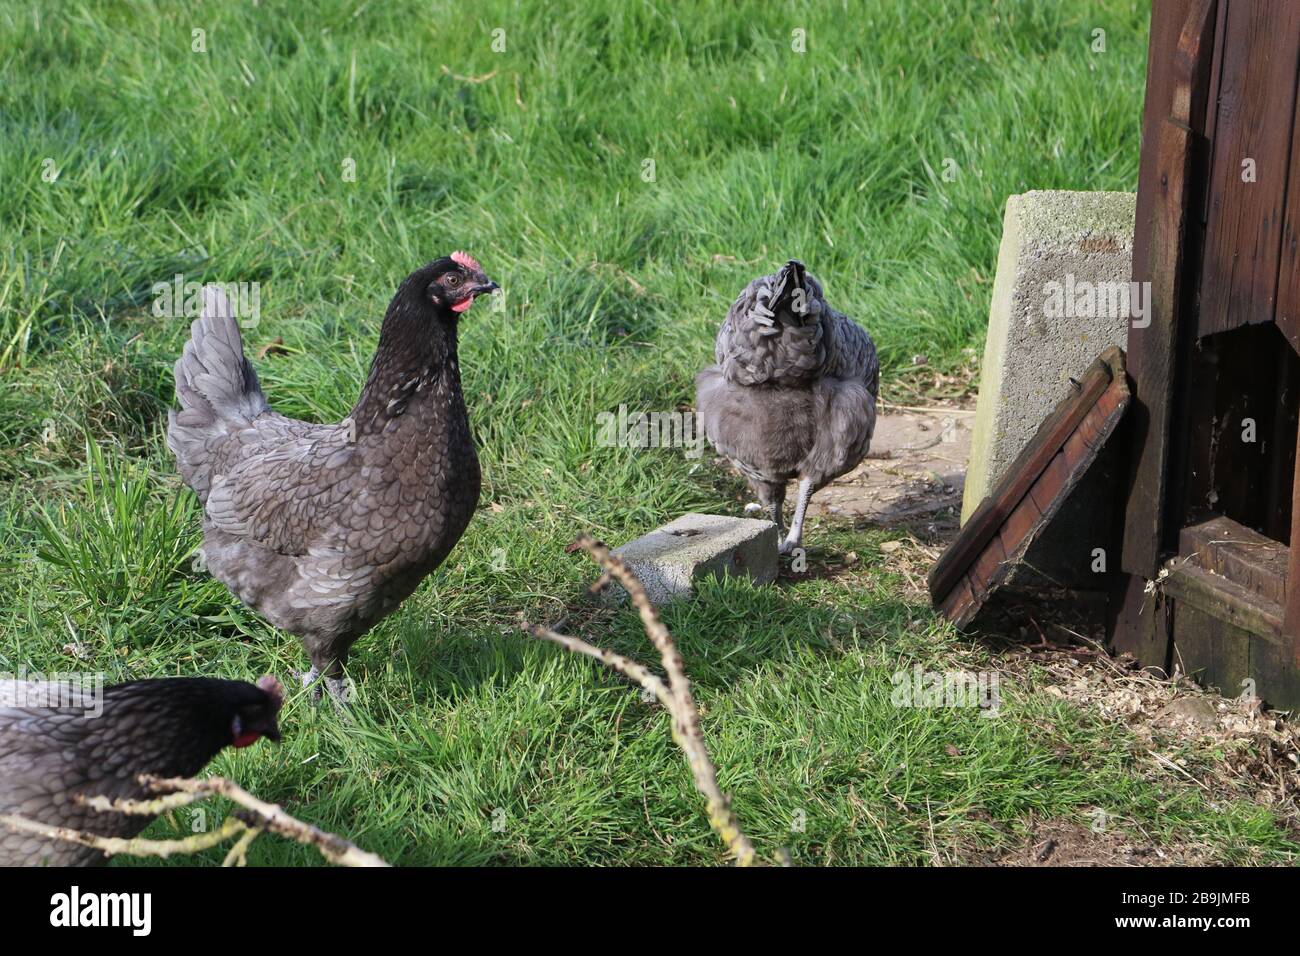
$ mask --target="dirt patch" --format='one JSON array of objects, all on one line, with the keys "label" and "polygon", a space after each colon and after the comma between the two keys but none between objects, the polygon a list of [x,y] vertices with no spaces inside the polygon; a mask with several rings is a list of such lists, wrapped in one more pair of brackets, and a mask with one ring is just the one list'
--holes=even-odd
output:
[{"label": "dirt patch", "polygon": [[1099,816],[1094,826],[1085,826],[1071,820],[1057,818],[1033,823],[1025,844],[990,862],[1002,866],[1049,867],[1120,866],[1146,867],[1155,866],[1186,866],[1207,865],[1210,861],[1207,855],[1192,846],[1162,846],[1138,836],[1107,828],[1104,819]]},{"label": "dirt patch", "polygon": [[973,401],[968,399],[951,407],[882,407],[868,458],[852,471],[816,494],[810,503],[809,514],[839,520],[861,520],[879,526],[894,526],[913,522],[944,509],[960,508],[974,419]]}]

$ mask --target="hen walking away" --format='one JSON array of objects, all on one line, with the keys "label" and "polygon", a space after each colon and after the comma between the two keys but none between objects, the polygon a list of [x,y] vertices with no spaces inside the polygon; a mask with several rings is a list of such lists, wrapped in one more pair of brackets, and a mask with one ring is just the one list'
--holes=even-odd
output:
[{"label": "hen walking away", "polygon": [[478,503],[480,472],[461,386],[457,349],[457,321],[479,295],[498,289],[472,257],[458,251],[425,265],[403,281],[388,308],[368,377],[357,402],[342,423],[313,424],[288,418],[271,409],[243,349],[239,328],[226,297],[215,287],[204,288],[204,309],[174,370],[180,412],[171,411],[167,439],[182,476],[204,505],[202,558],[208,570],[243,602],[278,627],[299,637],[312,662],[303,683],[323,677],[332,697],[344,700],[344,670],[352,644],[414,591],[420,581],[441,564],[465,530]]},{"label": "hen walking away", "polygon": [[782,510],[788,481],[798,478],[798,496],[791,527],[780,548],[785,555],[801,545],[806,510],[811,496],[834,479],[854,469],[866,456],[875,427],[879,369],[874,341],[861,327],[826,303],[821,285],[798,260],[791,260],[776,273],[752,280],[732,305],[715,341],[715,363],[696,375],[696,408],[708,440],[743,474],[773,521],[783,530]]},{"label": "hen walking away", "polygon": [[[267,675],[256,683],[204,678],[142,680],[102,688],[102,695],[88,688],[49,682],[0,680],[0,815],[15,815],[41,823],[113,837],[133,838],[148,825],[152,817],[96,811],[80,802],[79,797],[103,796],[112,800],[150,797],[137,776],[189,777],[201,771],[225,746],[246,747],[263,737],[279,742],[278,714],[283,692],[276,679]],[[89,866],[107,860],[97,849],[14,831],[0,824],[0,866]]]}]

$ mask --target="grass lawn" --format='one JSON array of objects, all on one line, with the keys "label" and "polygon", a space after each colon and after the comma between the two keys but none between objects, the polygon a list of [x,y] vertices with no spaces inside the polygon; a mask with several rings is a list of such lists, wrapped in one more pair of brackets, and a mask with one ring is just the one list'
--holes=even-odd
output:
[{"label": "grass lawn", "polygon": [[[403,607],[356,646],[350,666],[360,697],[349,719],[294,692],[283,715],[286,743],[225,752],[210,769],[400,864],[714,864],[724,861],[662,711],[598,665],[520,634],[518,621],[569,618],[569,631],[651,662],[636,616],[583,603],[593,566],[563,548],[582,529],[617,544],[689,509],[739,513],[744,486],[707,456],[600,446],[599,412],[687,407],[727,305],[748,279],[797,254],[822,279],[831,302],[866,325],[881,348],[886,400],[926,395],[912,356],[927,356],[926,374],[967,369],[982,343],[1005,196],[1032,188],[1135,189],[1148,7],[1134,2],[683,3],[588,0],[581,4],[206,3],[192,13],[167,3],[0,3],[0,571],[0,671],[103,670],[112,680],[166,675],[287,676],[305,663],[300,650],[189,565],[199,538],[198,506],[178,477],[161,437],[187,321],[154,317],[152,284],[172,279],[260,282],[261,324],[246,333],[249,351],[283,342],[257,364],[269,398],[286,415],[337,420],[355,400],[395,283],[421,262],[468,249],[507,290],[504,311],[479,307],[462,324],[461,366],[485,477],[480,510],[454,554]],[[985,857],[1022,843],[1030,820],[1107,813],[1117,826],[1203,846],[1215,861],[1289,861],[1298,849],[1267,810],[1146,769],[1124,728],[1095,712],[1004,678],[1000,714],[891,706],[891,677],[900,670],[992,669],[996,654],[937,620],[881,545],[899,532],[821,522],[808,535],[812,572],[763,590],[729,580],[665,611],[702,704],[704,733],[741,823],[766,859],[785,847],[795,864],[922,864]],[[314,852],[264,836],[249,854],[255,864],[316,864]],[[193,827],[184,812],[151,828],[159,836]],[[806,54],[792,51],[793,30],[806,30]]]}]

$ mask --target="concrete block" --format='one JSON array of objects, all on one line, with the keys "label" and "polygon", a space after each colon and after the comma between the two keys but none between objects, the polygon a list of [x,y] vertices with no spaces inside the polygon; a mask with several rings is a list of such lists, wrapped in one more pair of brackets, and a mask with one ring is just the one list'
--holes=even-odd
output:
[{"label": "concrete block", "polygon": [[[641,537],[614,549],[639,577],[652,601],[657,605],[694,594],[694,582],[705,576],[746,575],[759,585],[774,581],[778,573],[778,534],[776,525],[771,521],[707,514],[689,513]],[[627,600],[626,592],[615,584],[605,591],[606,600],[612,603]]]},{"label": "concrete block", "polygon": [[1126,346],[1129,322],[1149,301],[1130,287],[1135,209],[1135,194],[1119,192],[1034,191],[1008,198],[992,300],[962,511],[963,523],[987,495],[1070,387],[1107,345]]}]

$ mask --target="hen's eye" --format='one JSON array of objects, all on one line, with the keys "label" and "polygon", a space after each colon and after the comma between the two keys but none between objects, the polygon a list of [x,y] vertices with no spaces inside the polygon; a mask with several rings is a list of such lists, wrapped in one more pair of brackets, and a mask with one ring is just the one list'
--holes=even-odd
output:
[{"label": "hen's eye", "polygon": [[454,288],[460,285],[462,280],[459,275],[453,273],[448,275],[447,280],[448,285]]}]

